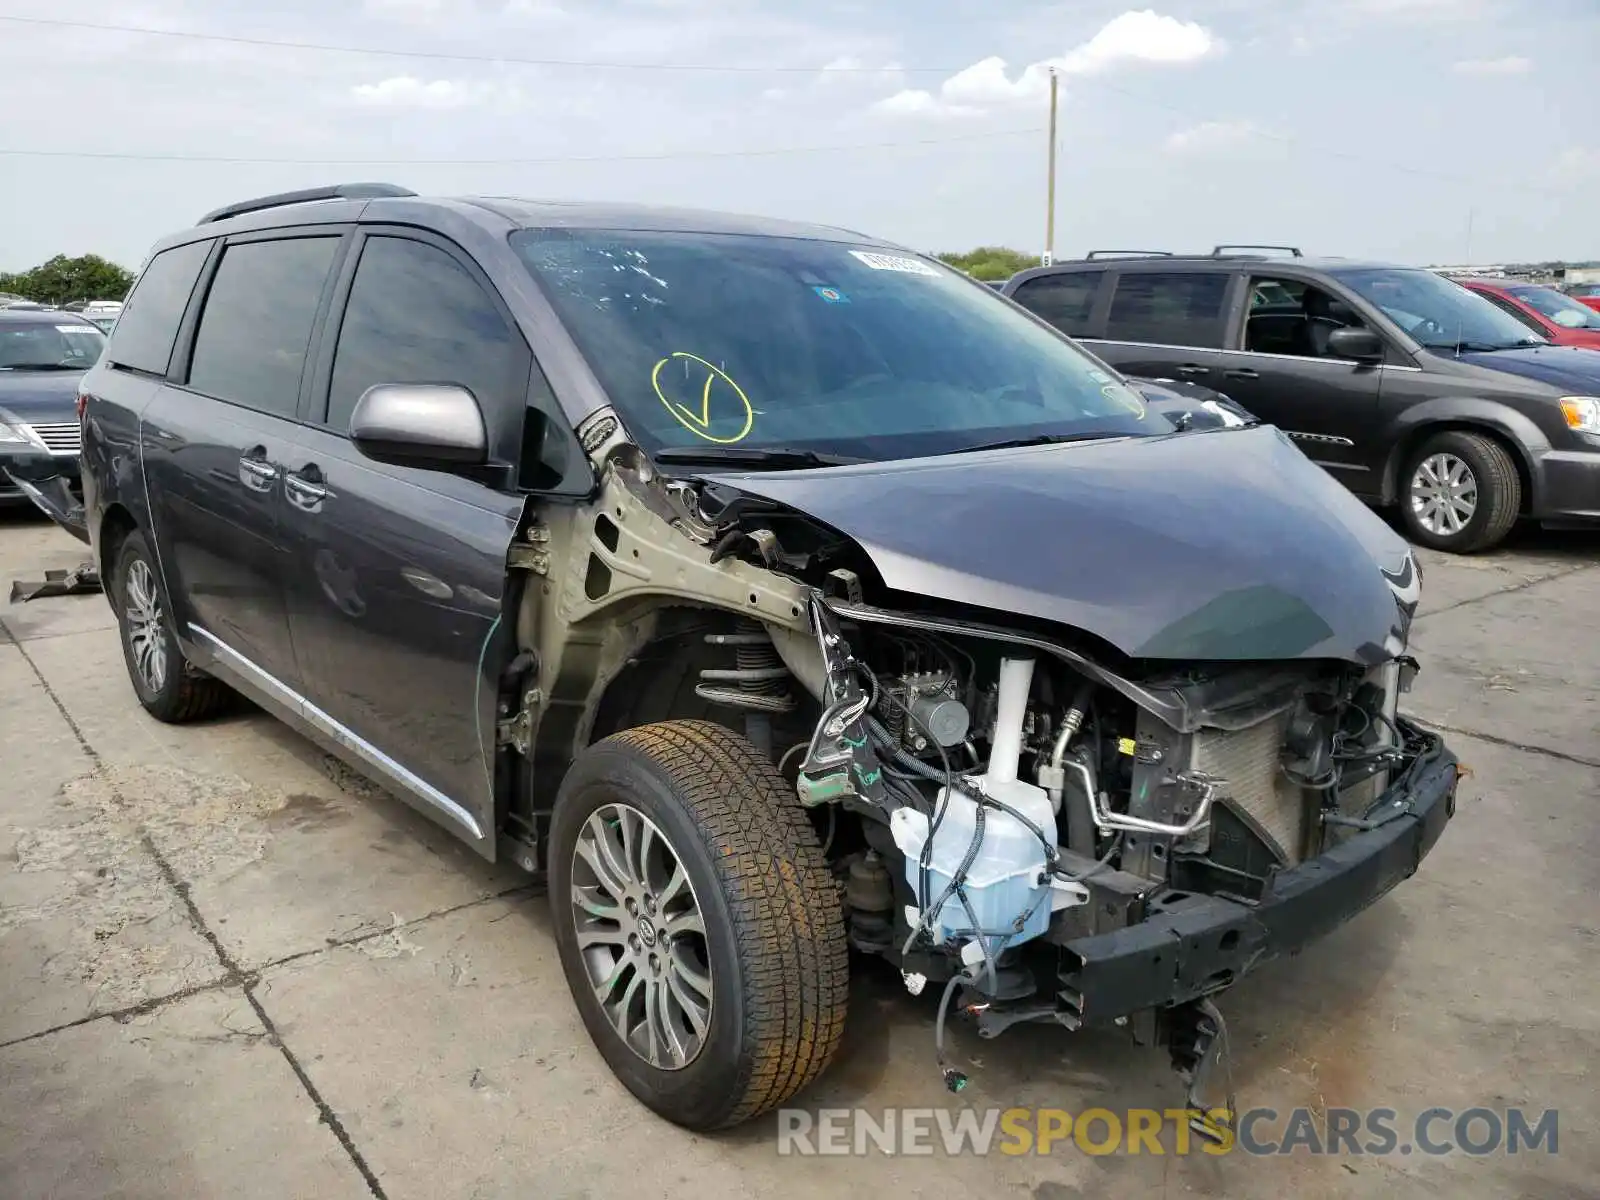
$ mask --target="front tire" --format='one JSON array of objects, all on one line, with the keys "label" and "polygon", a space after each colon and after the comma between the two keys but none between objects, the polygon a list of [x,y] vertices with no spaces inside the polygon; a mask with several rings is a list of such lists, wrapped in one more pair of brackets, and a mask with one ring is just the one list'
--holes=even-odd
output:
[{"label": "front tire", "polygon": [[553,815],[549,847],[550,893],[562,966],[585,1026],[613,1072],[641,1102],[671,1122],[699,1132],[731,1127],[785,1102],[822,1073],[841,1041],[848,1000],[848,953],[837,890],[810,822],[773,765],[744,738],[708,721],[672,721],[625,730],[591,746],[580,755],[564,779]]},{"label": "front tire", "polygon": [[1489,549],[1503,541],[1517,520],[1521,506],[1521,479],[1509,451],[1496,440],[1482,434],[1450,429],[1427,439],[1406,464],[1402,478],[1401,517],[1410,538],[1421,545],[1453,553],[1471,553]]},{"label": "front tire", "polygon": [[152,554],[141,532],[129,533],[118,552],[111,586],[128,675],[143,708],[162,722],[185,723],[215,714],[227,703],[231,694],[221,682],[200,673],[185,659],[176,637],[170,605]]}]

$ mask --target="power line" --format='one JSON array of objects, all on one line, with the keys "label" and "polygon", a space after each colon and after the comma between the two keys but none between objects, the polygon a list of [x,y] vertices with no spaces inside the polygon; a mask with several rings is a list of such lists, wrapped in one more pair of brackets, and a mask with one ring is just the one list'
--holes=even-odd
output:
[{"label": "power line", "polygon": [[1001,130],[907,141],[721,150],[698,150],[610,155],[465,159],[260,157],[222,155],[0,148],[0,156],[86,160],[105,160],[253,165],[342,166],[501,166],[544,165],[767,157],[905,148],[1034,135],[1044,132],[1039,128]]},{"label": "power line", "polygon": [[440,51],[422,51],[173,30],[131,25],[93,23],[63,19],[0,15],[0,21],[37,26],[45,26],[282,49],[471,63],[502,64],[539,67],[751,74],[952,74],[963,68],[927,67],[909,68],[842,65],[806,66],[759,65],[736,63],[681,63],[531,58],[512,55]]}]

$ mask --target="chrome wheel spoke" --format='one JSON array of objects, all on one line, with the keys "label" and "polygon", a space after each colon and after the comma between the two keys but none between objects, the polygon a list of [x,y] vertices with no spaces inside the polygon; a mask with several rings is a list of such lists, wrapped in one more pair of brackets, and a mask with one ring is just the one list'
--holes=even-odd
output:
[{"label": "chrome wheel spoke", "polygon": [[711,1017],[714,987],[705,950],[706,924],[691,882],[667,836],[647,816],[627,804],[603,804],[582,823],[573,852],[569,905],[575,940],[596,999],[618,1036],[640,1057],[659,1069],[677,1070],[693,1062],[702,1048]]},{"label": "chrome wheel spoke", "polygon": [[1478,506],[1478,484],[1470,465],[1454,454],[1440,453],[1429,456],[1417,465],[1411,481],[1411,508],[1419,524],[1430,532],[1443,535],[1459,534],[1471,521]]}]

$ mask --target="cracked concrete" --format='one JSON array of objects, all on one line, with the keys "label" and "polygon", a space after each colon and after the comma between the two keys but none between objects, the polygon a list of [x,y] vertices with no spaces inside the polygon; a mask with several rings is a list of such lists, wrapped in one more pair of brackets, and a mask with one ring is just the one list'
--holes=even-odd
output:
[{"label": "cracked concrete", "polygon": [[[353,1196],[448,1198],[870,1194],[1120,1198],[1146,1195],[1592,1197],[1600,1009],[1593,996],[1600,775],[1600,653],[1589,630],[1600,592],[1600,539],[1530,534],[1496,554],[1460,561],[1424,554],[1428,574],[1415,638],[1425,669],[1405,707],[1443,730],[1472,769],[1456,819],[1420,874],[1306,954],[1255,974],[1227,995],[1234,1084],[1244,1105],[1278,1108],[1523,1106],[1561,1109],[1560,1155],[1352,1158],[1087,1155],[1059,1146],[1051,1156],[779,1158],[774,1117],[722,1136],[694,1138],[633,1104],[592,1048],[564,990],[544,899],[260,714],[245,712],[200,727],[170,728],[145,719],[132,698],[103,598],[58,598],[0,613],[0,1197]],[[1181,1095],[1163,1061],[1115,1036],[1024,1028],[992,1043],[956,1029],[952,1048],[973,1079],[959,1100],[941,1089],[931,1059],[931,997],[909,998],[892,972],[859,966],[844,1054],[802,1103],[807,1107],[1171,1107]],[[77,546],[40,521],[0,517],[0,580],[76,563]]]}]

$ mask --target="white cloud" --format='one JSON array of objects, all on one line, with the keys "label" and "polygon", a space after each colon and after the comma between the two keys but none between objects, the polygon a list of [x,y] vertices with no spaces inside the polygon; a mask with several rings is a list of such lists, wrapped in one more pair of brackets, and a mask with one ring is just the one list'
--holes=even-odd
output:
[{"label": "white cloud", "polygon": [[936,92],[923,89],[905,89],[872,106],[876,112],[901,116],[965,116],[985,109],[1038,102],[1047,94],[1052,67],[1062,76],[1091,76],[1128,64],[1172,65],[1193,62],[1220,52],[1223,44],[1212,32],[1196,22],[1186,22],[1148,10],[1130,10],[1112,19],[1087,41],[1060,56],[1027,64],[1013,78],[1004,59],[993,55],[979,61],[943,81]]},{"label": "white cloud", "polygon": [[1233,121],[1207,121],[1169,135],[1165,140],[1165,149],[1172,153],[1186,155],[1208,155],[1227,152],[1258,139],[1262,132],[1259,126],[1248,120]]},{"label": "white cloud", "polygon": [[521,95],[517,88],[490,83],[474,82],[470,83],[441,79],[426,82],[411,76],[396,76],[371,84],[357,85],[350,90],[356,103],[364,106],[395,109],[451,110],[492,104],[507,107],[520,103]]},{"label": "white cloud", "polygon": [[1126,11],[1108,23],[1090,41],[1068,53],[1058,65],[1067,74],[1096,73],[1127,62],[1143,62],[1155,64],[1173,64],[1191,62],[1212,54],[1219,48],[1219,42],[1210,31],[1197,23],[1183,21],[1148,10]]},{"label": "white cloud", "polygon": [[1527,73],[1533,66],[1531,59],[1521,56],[1507,56],[1502,58],[1466,60],[1455,62],[1452,68],[1455,72],[1464,74],[1482,76],[1518,75]]}]

